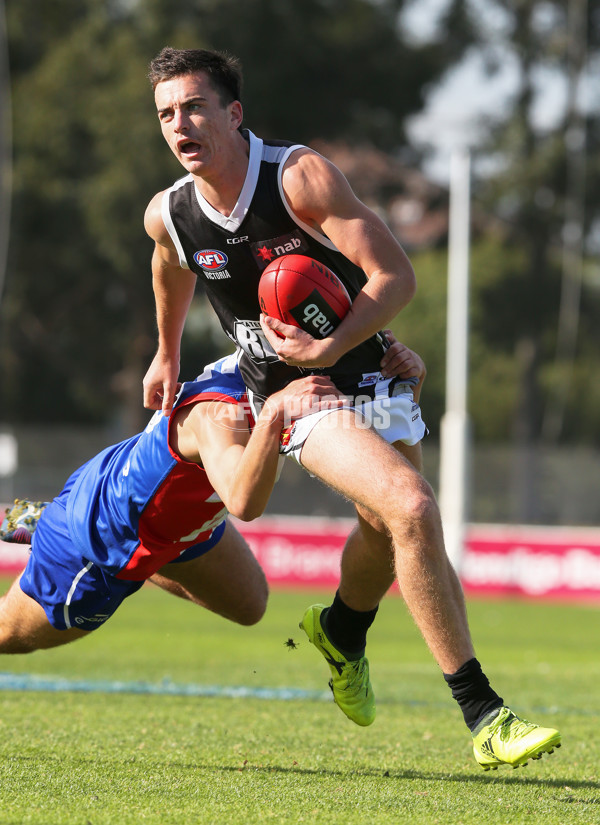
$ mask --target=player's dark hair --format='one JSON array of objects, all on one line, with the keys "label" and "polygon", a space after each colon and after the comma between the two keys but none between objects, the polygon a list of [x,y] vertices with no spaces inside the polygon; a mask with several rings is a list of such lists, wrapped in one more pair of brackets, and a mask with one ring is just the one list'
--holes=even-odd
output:
[{"label": "player's dark hair", "polygon": [[158,83],[178,77],[203,72],[208,76],[213,87],[219,94],[222,104],[226,105],[236,100],[241,100],[241,96],[243,81],[241,64],[238,58],[225,52],[200,49],[176,49],[169,47],[164,47],[150,63],[148,77],[154,90]]}]

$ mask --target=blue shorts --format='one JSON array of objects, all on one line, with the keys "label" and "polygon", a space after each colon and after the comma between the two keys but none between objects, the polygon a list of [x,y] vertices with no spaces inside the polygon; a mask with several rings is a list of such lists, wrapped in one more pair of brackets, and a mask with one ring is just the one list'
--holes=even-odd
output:
[{"label": "blue shorts", "polygon": [[[45,508],[32,538],[32,550],[26,567],[20,580],[20,586],[23,592],[42,606],[51,625],[61,631],[72,627],[88,631],[94,630],[104,623],[117,609],[124,600],[141,588],[144,582],[120,580],[102,570],[99,566],[83,558],[72,542],[66,523],[66,505],[67,495],[65,491]],[[217,526],[208,540],[188,548],[172,563],[179,563],[189,561],[209,551],[221,538],[225,529],[225,520]]]}]

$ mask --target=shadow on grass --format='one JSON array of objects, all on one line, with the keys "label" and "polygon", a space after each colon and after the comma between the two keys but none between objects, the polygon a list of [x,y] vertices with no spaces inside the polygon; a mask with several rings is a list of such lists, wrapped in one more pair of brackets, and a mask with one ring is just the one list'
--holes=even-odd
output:
[{"label": "shadow on grass", "polygon": [[[595,789],[600,791],[600,781],[551,778],[542,778],[507,774],[506,769],[502,772],[482,772],[481,774],[429,772],[410,770],[399,771],[363,770],[311,769],[298,766],[287,767],[275,765],[255,765],[247,764],[242,766],[202,765],[194,765],[195,769],[231,772],[241,772],[295,774],[314,776],[322,775],[333,778],[348,779],[354,777],[377,778],[389,780],[417,780],[427,782],[440,782],[465,783],[488,785],[493,784],[526,785],[537,787],[554,787],[562,789]],[[587,802],[600,803],[600,797]]]},{"label": "shadow on grass", "polygon": [[[593,789],[600,791],[600,782],[591,780],[575,780],[571,777],[563,779],[525,776],[522,767],[517,775],[508,768],[501,768],[497,771],[474,773],[457,772],[451,773],[429,771],[369,769],[304,768],[299,765],[290,766],[253,764],[226,765],[213,763],[185,762],[173,760],[157,761],[135,757],[118,760],[78,757],[77,765],[93,764],[97,769],[102,765],[106,770],[113,766],[122,765],[134,766],[145,772],[149,769],[164,768],[186,771],[194,770],[221,773],[249,773],[261,775],[276,774],[334,778],[342,780],[350,780],[356,777],[380,779],[392,782],[396,780],[407,781],[458,783],[486,786],[490,785],[527,786],[543,788],[554,788],[566,791]],[[26,763],[39,760],[39,756],[19,755],[10,756],[10,761]],[[600,797],[580,800],[570,796],[566,801],[600,804]],[[62,761],[54,756],[44,757],[44,761]]]}]

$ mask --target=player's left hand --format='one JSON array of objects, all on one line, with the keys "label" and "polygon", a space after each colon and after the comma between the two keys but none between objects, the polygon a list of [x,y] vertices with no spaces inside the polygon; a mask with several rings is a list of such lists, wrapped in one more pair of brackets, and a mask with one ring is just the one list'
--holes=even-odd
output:
[{"label": "player's left hand", "polygon": [[260,321],[264,334],[280,360],[292,366],[312,368],[333,366],[339,357],[334,354],[335,343],[331,338],[317,339],[295,326],[287,324],[273,317],[261,314]]},{"label": "player's left hand", "polygon": [[385,378],[397,376],[404,378],[416,377],[421,381],[425,378],[426,372],[426,368],[422,359],[419,355],[397,340],[390,330],[385,330],[384,333],[390,345],[386,351],[380,363],[380,371]]}]

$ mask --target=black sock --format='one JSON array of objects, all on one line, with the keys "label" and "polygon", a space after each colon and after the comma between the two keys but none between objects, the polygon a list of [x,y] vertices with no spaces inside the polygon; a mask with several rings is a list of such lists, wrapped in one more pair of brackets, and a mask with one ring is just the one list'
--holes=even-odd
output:
[{"label": "black sock", "polygon": [[331,643],[348,659],[357,659],[364,655],[366,644],[366,635],[368,630],[375,618],[378,608],[368,611],[357,611],[347,606],[340,597],[338,591],[331,606],[323,610],[321,614],[321,625]]},{"label": "black sock", "polygon": [[465,722],[472,732],[484,716],[503,705],[503,701],[490,686],[488,679],[482,671],[481,666],[476,658],[472,658],[453,674],[444,674],[444,678],[451,689],[453,698],[458,702],[464,717]]}]

